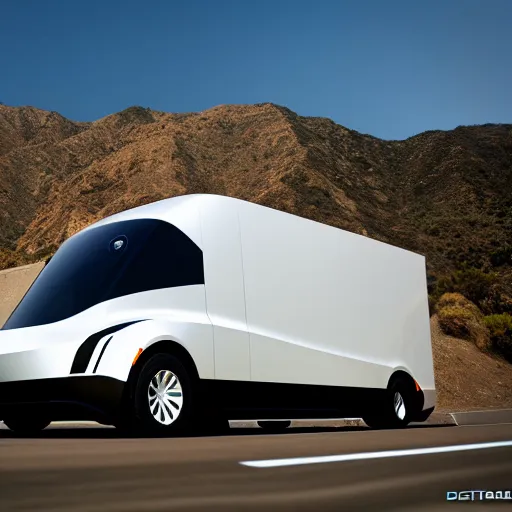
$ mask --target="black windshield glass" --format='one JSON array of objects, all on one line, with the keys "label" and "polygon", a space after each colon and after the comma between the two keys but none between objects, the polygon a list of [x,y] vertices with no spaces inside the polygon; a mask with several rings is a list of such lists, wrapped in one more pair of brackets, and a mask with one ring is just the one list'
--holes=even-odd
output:
[{"label": "black windshield glass", "polygon": [[156,289],[197,284],[204,284],[202,250],[177,228],[163,221],[152,219],[138,219],[108,224],[80,233],[65,242],[47,264],[4,326],[4,330],[52,323],[73,316],[101,302],[125,295]]}]

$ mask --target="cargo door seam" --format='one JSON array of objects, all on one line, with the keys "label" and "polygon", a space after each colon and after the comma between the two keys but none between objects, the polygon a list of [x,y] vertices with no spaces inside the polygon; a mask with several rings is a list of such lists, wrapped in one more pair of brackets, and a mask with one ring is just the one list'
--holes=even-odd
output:
[{"label": "cargo door seam", "polygon": [[241,227],[239,206],[236,207],[237,214],[238,232],[240,244],[240,252],[242,271],[242,283],[243,287],[244,307],[246,330],[248,338],[249,356],[249,380],[252,381],[252,365],[251,342],[251,336],[248,328],[247,311],[246,289],[245,280],[245,274],[243,252]]},{"label": "cargo door seam", "polygon": [[214,378],[216,379],[217,375],[216,370],[216,361],[215,338],[215,331],[213,323],[209,314],[208,307],[208,303],[206,287],[205,257],[204,259],[205,251],[203,235],[203,219],[201,206],[199,205],[197,209],[199,217],[199,227],[201,242],[201,246],[203,265],[204,287],[205,305],[205,309],[206,315],[210,323],[211,329],[212,338],[213,346],[213,362]]}]

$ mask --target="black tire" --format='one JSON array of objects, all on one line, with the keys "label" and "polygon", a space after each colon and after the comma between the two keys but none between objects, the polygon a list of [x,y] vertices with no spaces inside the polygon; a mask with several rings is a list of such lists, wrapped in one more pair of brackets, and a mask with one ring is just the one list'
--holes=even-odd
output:
[{"label": "black tire", "polygon": [[48,419],[37,415],[33,417],[18,416],[9,418],[3,420],[4,424],[12,431],[19,434],[26,435],[31,435],[38,434],[47,427],[48,427],[51,422],[52,421]]},{"label": "black tire", "polygon": [[287,420],[278,420],[274,421],[258,421],[257,423],[259,427],[272,432],[280,432],[285,430],[291,426],[291,421]]},{"label": "black tire", "polygon": [[396,378],[390,385],[386,393],[383,403],[378,405],[375,410],[362,417],[364,421],[371,429],[395,429],[404,428],[410,423],[412,414],[415,407],[414,398],[414,391],[410,382],[402,378]]},{"label": "black tire", "polygon": [[[132,431],[154,435],[172,435],[186,432],[192,426],[195,409],[195,384],[185,367],[177,357],[169,354],[156,354],[145,363],[140,372],[136,383],[132,408],[132,413],[129,423]],[[181,410],[171,406],[169,415],[173,418],[169,425],[159,422],[151,411],[149,397],[150,393],[150,383],[156,384],[155,378],[161,372],[170,372],[176,377],[181,388],[182,402]],[[177,403],[177,398],[170,398],[173,403]],[[157,405],[155,411],[163,409]],[[163,410],[162,415],[158,415],[162,421]],[[123,424],[126,428],[126,420]]]}]

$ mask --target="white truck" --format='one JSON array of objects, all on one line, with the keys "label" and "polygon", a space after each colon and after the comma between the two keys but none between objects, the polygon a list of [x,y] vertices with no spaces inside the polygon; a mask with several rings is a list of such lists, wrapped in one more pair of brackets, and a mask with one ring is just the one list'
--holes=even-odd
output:
[{"label": "white truck", "polygon": [[93,224],[66,240],[52,257],[0,331],[0,417],[10,429],[21,432],[39,431],[55,420],[91,420],[158,433],[172,433],[202,425],[224,427],[230,420],[259,420],[262,427],[285,428],[292,419],[361,417],[372,428],[395,428],[426,419],[435,407],[435,390],[424,257],[369,238],[252,203],[222,196],[198,194],[171,198],[116,214]]}]

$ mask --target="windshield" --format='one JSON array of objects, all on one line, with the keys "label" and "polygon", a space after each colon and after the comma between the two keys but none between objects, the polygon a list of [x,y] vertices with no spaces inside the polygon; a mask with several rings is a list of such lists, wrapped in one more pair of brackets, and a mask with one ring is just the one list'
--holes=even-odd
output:
[{"label": "windshield", "polygon": [[163,221],[152,219],[138,219],[108,224],[79,233],[66,241],[47,264],[3,327],[4,330],[40,325],[56,322],[75,315],[101,302],[125,295],[156,289],[197,284],[204,284],[203,260],[201,249],[176,227]]}]

